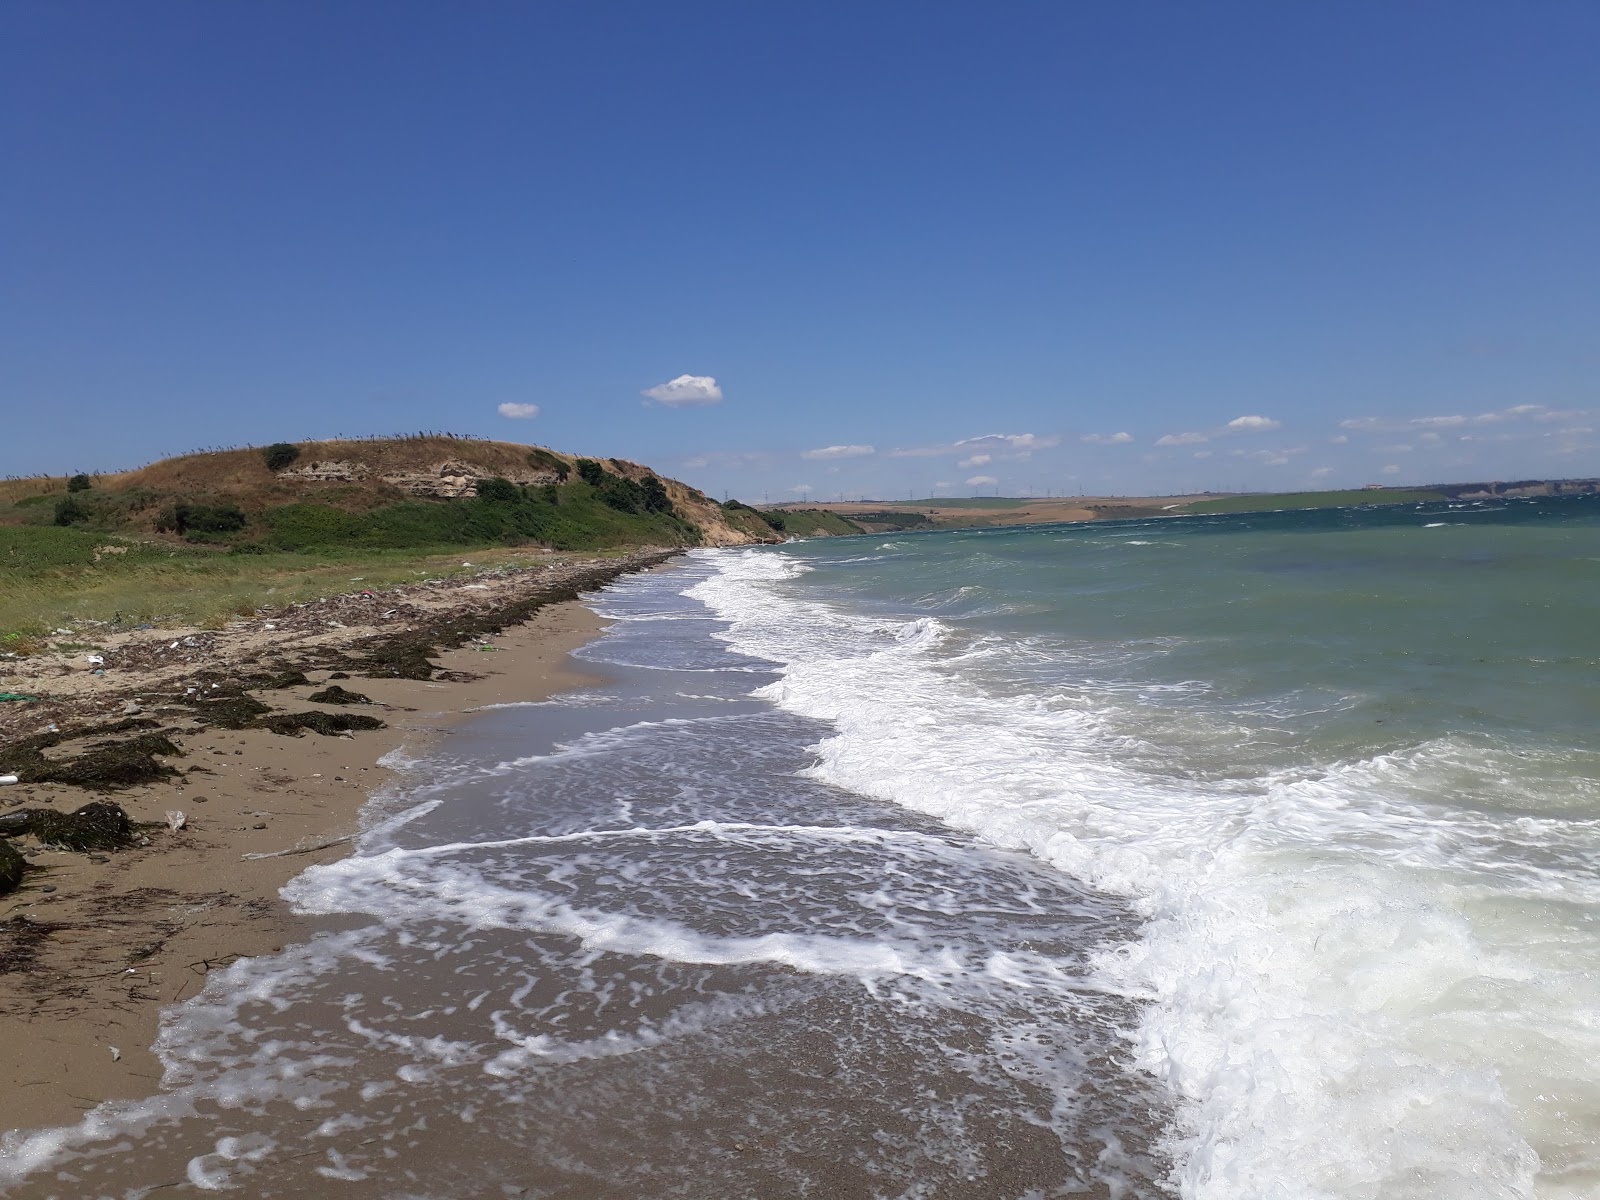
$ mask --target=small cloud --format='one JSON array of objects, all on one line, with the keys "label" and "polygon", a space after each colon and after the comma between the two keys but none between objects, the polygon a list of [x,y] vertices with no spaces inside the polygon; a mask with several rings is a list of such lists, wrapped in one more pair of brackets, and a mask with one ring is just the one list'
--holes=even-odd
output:
[{"label": "small cloud", "polygon": [[538,416],[541,410],[537,404],[508,402],[499,404],[497,410],[502,417],[513,419],[530,419]]},{"label": "small cloud", "polygon": [[1381,468],[1380,473],[1384,475],[1397,475],[1401,468],[1396,464],[1387,464]]},{"label": "small cloud", "polygon": [[809,484],[799,484],[786,489],[788,492],[796,494],[805,494],[814,490],[813,486]]},{"label": "small cloud", "polygon": [[1395,444],[1375,448],[1375,453],[1388,455],[1413,452],[1414,447],[1409,444]]},{"label": "small cloud", "polygon": [[988,475],[976,475],[969,478],[965,481],[968,486],[980,486],[995,485],[999,482],[996,477]]},{"label": "small cloud", "polygon": [[893,448],[886,452],[887,457],[934,457],[946,455],[971,455],[974,450],[990,453],[992,459],[1011,460],[1029,458],[1034,450],[1050,448],[1060,444],[1059,435],[1018,434],[990,434],[957,440],[951,443]]},{"label": "small cloud", "polygon": [[1210,439],[1207,434],[1196,432],[1184,432],[1180,433],[1164,435],[1155,442],[1156,446],[1173,446],[1197,444],[1206,442]]},{"label": "small cloud", "polygon": [[1060,438],[1052,435],[1037,435],[1030,433],[1011,435],[993,434],[958,440],[953,445],[957,447],[976,445],[982,443],[1002,443],[1014,451],[1029,450],[1052,447],[1059,443]]},{"label": "small cloud", "polygon": [[993,457],[988,454],[978,454],[959,461],[956,465],[961,468],[972,468],[985,465],[993,461]]},{"label": "small cloud", "polygon": [[1350,440],[1348,435],[1341,434],[1332,437],[1328,440],[1331,444],[1340,445],[1347,444]]},{"label": "small cloud", "polygon": [[1310,478],[1315,479],[1321,479],[1333,474],[1333,468],[1329,467],[1320,467],[1310,471]]},{"label": "small cloud", "polygon": [[935,489],[945,489],[952,486],[951,481],[937,481],[934,485]]},{"label": "small cloud", "polygon": [[1207,449],[1205,450],[1195,451],[1192,456],[1196,459],[1204,459],[1213,456],[1214,451]]},{"label": "small cloud", "polygon": [[1134,441],[1133,436],[1125,431],[1111,434],[1089,434],[1081,436],[1080,441],[1091,444],[1106,445],[1128,444]]},{"label": "small cloud", "polygon": [[1579,410],[1557,410],[1541,404],[1517,404],[1502,409],[1472,414],[1455,413],[1404,419],[1393,419],[1369,417],[1347,419],[1339,423],[1342,428],[1361,431],[1382,431],[1393,432],[1415,430],[1457,429],[1468,426],[1480,426],[1523,421],[1549,422],[1587,414]]},{"label": "small cloud", "polygon": [[1276,429],[1282,425],[1280,421],[1262,415],[1243,415],[1228,422],[1226,428],[1230,430],[1243,432],[1266,431]]},{"label": "small cloud", "polygon": [[859,457],[872,455],[876,452],[874,446],[862,444],[848,444],[846,445],[836,445],[803,451],[800,457],[810,460],[821,460]]},{"label": "small cloud", "polygon": [[647,398],[647,403],[655,402],[668,407],[701,406],[719,403],[723,398],[723,393],[714,377],[683,374],[667,382],[644,389],[640,394]]}]

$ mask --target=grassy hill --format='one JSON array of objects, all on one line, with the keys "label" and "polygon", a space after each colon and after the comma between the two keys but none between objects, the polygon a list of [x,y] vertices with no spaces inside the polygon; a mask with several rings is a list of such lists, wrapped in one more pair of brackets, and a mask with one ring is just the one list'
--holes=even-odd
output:
[{"label": "grassy hill", "polygon": [[738,529],[725,521],[720,507],[696,490],[627,460],[587,459],[538,447],[434,435],[400,438],[314,442],[185,455],[119,474],[68,479],[7,480],[0,488],[0,526],[54,526],[253,553],[341,549],[411,549],[530,544],[565,550],[641,545],[725,544],[774,539],[770,531]]},{"label": "grassy hill", "polygon": [[420,434],[405,438],[314,442],[186,455],[113,475],[0,480],[0,652],[27,652],[44,644],[61,624],[217,623],[258,609],[359,587],[451,574],[474,564],[524,562],[541,553],[660,546],[724,545],[783,539],[758,515],[736,521],[696,489],[625,460],[584,458],[539,447]]}]

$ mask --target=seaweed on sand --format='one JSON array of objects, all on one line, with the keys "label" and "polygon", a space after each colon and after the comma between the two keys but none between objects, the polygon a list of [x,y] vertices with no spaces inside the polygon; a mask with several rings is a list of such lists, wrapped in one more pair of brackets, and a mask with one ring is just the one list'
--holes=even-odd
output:
[{"label": "seaweed on sand", "polygon": [[0,974],[27,972],[33,967],[42,943],[62,926],[55,923],[33,920],[24,914],[0,922]]},{"label": "seaweed on sand", "polygon": [[96,800],[70,813],[38,808],[23,809],[0,815],[0,837],[32,836],[43,845],[82,852],[125,848],[135,842],[136,834],[127,813],[118,805]]},{"label": "seaweed on sand", "polygon": [[307,696],[308,702],[337,705],[372,704],[371,699],[364,694],[348,690],[338,685],[332,685],[325,689]]},{"label": "seaweed on sand", "polygon": [[0,752],[0,769],[16,774],[23,783],[58,783],[102,790],[107,790],[151,782],[177,772],[158,761],[155,756],[181,756],[182,752],[171,740],[159,733],[145,733],[125,740],[100,743],[73,757],[54,759],[46,757],[42,750],[63,740],[58,734],[43,735],[16,743]]},{"label": "seaweed on sand", "polygon": [[26,858],[7,841],[0,841],[0,895],[14,891],[20,884],[27,866]]},{"label": "seaweed on sand", "polygon": [[241,690],[234,689],[200,694],[180,701],[193,709],[198,717],[213,725],[228,729],[243,729],[253,724],[258,717],[270,711],[270,706]]},{"label": "seaweed on sand", "polygon": [[308,729],[324,736],[332,736],[355,730],[371,730],[385,727],[385,723],[377,718],[357,714],[341,713],[331,714],[315,711],[308,711],[299,713],[277,714],[259,719],[259,725],[276,733],[300,737],[302,731]]}]

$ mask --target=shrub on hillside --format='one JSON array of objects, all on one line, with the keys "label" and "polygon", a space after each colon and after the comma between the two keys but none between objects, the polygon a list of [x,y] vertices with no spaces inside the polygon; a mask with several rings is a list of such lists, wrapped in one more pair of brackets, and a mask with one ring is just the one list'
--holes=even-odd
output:
[{"label": "shrub on hillside", "polygon": [[300,450],[297,445],[286,443],[277,443],[266,447],[262,452],[265,463],[269,470],[276,472],[284,469],[294,462],[300,455]]},{"label": "shrub on hillside", "polygon": [[75,493],[90,490],[92,482],[86,474],[79,473],[70,478],[66,486],[69,493]]},{"label": "shrub on hillside", "polygon": [[552,453],[536,448],[529,452],[527,457],[529,466],[537,470],[548,471],[555,474],[558,482],[565,482],[571,472],[567,463]]},{"label": "shrub on hillside", "polygon": [[196,540],[210,540],[243,530],[246,524],[246,514],[234,503],[209,505],[177,503],[158,520],[157,527],[159,531],[168,531]]},{"label": "shrub on hillside", "polygon": [[597,461],[585,458],[576,460],[576,467],[579,477],[585,482],[594,487],[600,487],[604,481],[607,473]]},{"label": "shrub on hillside", "polygon": [[514,484],[503,478],[494,477],[479,480],[476,487],[476,495],[481,500],[496,503],[514,503],[523,498],[520,489]]},{"label": "shrub on hillside", "polygon": [[54,524],[58,526],[68,526],[81,521],[87,520],[90,515],[89,510],[74,495],[68,495],[58,500],[55,508],[54,519]]}]

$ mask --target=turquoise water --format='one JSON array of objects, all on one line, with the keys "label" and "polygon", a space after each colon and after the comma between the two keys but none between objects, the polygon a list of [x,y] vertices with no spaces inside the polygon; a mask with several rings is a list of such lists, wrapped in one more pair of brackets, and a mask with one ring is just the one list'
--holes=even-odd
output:
[{"label": "turquoise water", "polygon": [[1600,705],[1594,684],[1600,663],[1600,502],[1582,498],[1158,520],[817,541],[743,555],[696,592],[732,624],[730,645],[786,666],[763,696],[833,726],[812,774],[855,793],[889,800],[1037,856],[1077,880],[1126,898],[1145,921],[1140,939],[1101,955],[1099,978],[1145,1005],[1130,1038],[1133,1068],[1160,1081],[1178,1107],[1165,1135],[1178,1187],[1190,1197],[1592,1196],[1600,1191]]}]

